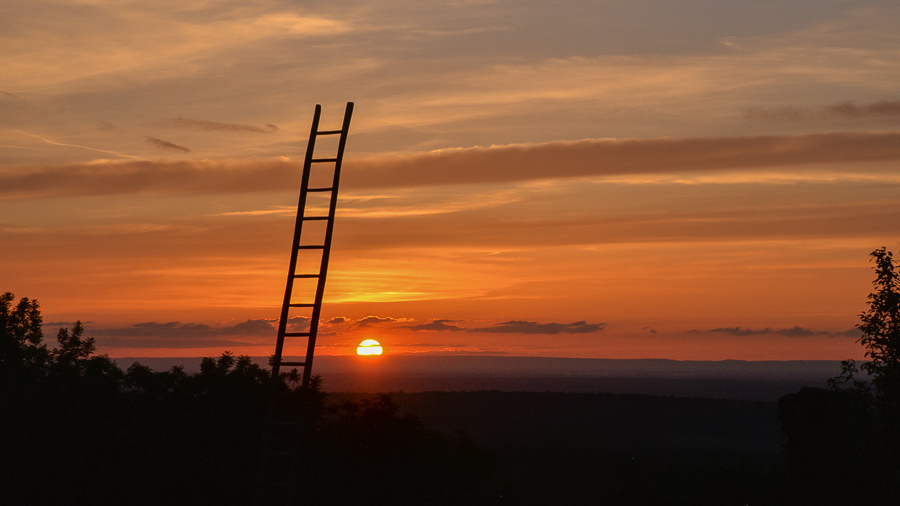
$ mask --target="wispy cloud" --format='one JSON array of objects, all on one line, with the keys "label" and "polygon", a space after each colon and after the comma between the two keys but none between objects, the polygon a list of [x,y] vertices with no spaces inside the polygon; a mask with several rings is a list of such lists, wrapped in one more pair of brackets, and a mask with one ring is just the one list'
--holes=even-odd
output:
[{"label": "wispy cloud", "polygon": [[[802,135],[716,138],[607,140],[597,139],[495,147],[445,150],[412,155],[385,155],[345,161],[344,187],[350,189],[512,182],[543,179],[638,174],[694,173],[721,170],[752,170],[798,166],[895,161],[900,160],[900,132],[863,132]],[[225,160],[120,162],[0,168],[0,196],[16,196],[27,189],[27,194],[49,196],[127,193],[150,191],[177,193],[242,193],[252,191],[280,190],[298,183],[299,172],[295,163],[279,159],[264,160]],[[155,138],[147,138],[148,142],[161,149],[189,152],[188,148]]]},{"label": "wispy cloud", "polygon": [[900,100],[888,101],[883,100],[878,102],[860,105],[858,106],[851,101],[826,106],[825,110],[832,115],[856,118],[857,117],[900,117]]},{"label": "wispy cloud", "polygon": [[279,130],[278,126],[271,124],[267,124],[262,127],[251,125],[232,123],[227,123],[177,117],[166,120],[163,124],[166,126],[189,128],[208,131],[220,131],[242,133],[273,133]]},{"label": "wispy cloud", "polygon": [[556,323],[541,323],[518,320],[496,323],[493,327],[474,328],[465,330],[472,332],[522,334],[547,334],[551,335],[563,333],[572,334],[592,333],[602,331],[605,324],[589,324],[585,321],[581,321],[568,324]]},{"label": "wispy cloud", "polygon": [[780,136],[734,137],[729,138],[649,139],[560,141],[541,144],[445,150],[415,155],[373,158],[354,162],[347,176],[348,185],[366,187],[485,183],[557,178],[649,173],[700,172],[716,170],[740,170],[805,165],[900,160],[900,132],[867,132],[863,133],[838,133]]},{"label": "wispy cloud", "polygon": [[733,336],[743,337],[744,336],[771,335],[780,335],[788,337],[804,337],[816,335],[837,335],[842,333],[836,333],[825,331],[817,331],[807,328],[796,326],[789,328],[774,329],[769,327],[758,329],[745,328],[738,326],[736,327],[723,327],[707,330],[706,333],[718,333]]},{"label": "wispy cloud", "polygon": [[559,334],[579,334],[599,332],[604,329],[604,323],[589,324],[585,321],[580,321],[568,324],[558,323],[542,323],[520,320],[516,320],[497,323],[489,327],[467,328],[456,325],[460,320],[435,319],[425,324],[403,326],[399,327],[408,329],[414,332],[425,331],[440,331],[477,333],[528,334],[550,335]]},{"label": "wispy cloud", "polygon": [[[138,323],[127,327],[87,328],[88,335],[97,337],[98,341],[102,346],[116,347],[151,348],[158,347],[181,348],[234,346],[258,343],[260,338],[270,338],[274,337],[276,320],[270,319],[250,319],[231,325],[216,326],[200,323],[168,322],[164,323],[150,322]],[[301,326],[308,325],[308,318],[291,322]]]},{"label": "wispy cloud", "polygon": [[151,137],[147,137],[146,142],[154,146],[163,150],[172,151],[176,151],[184,153],[190,153],[191,151],[189,148],[166,141],[157,138]]},{"label": "wispy cloud", "polygon": [[118,157],[136,160],[144,160],[140,157],[114,151],[96,148],[72,143],[67,143],[53,140],[29,133],[20,131],[16,131],[16,133],[37,139],[45,143],[62,147],[72,147],[90,151],[113,155]]},{"label": "wispy cloud", "polygon": [[92,329],[89,333],[97,335],[113,335],[133,337],[163,336],[183,338],[201,338],[215,336],[253,335],[270,332],[273,328],[273,321],[268,319],[249,319],[231,326],[214,327],[207,324],[172,322],[162,323],[152,322],[138,323],[128,327],[118,328],[108,328]]},{"label": "wispy cloud", "polygon": [[859,119],[880,118],[893,119],[900,118],[900,100],[883,100],[874,102],[857,105],[854,101],[848,101],[831,104],[816,109],[787,106],[771,108],[761,107],[753,107],[744,109],[744,113],[747,118],[754,120],[792,121],[815,121],[843,119]]}]

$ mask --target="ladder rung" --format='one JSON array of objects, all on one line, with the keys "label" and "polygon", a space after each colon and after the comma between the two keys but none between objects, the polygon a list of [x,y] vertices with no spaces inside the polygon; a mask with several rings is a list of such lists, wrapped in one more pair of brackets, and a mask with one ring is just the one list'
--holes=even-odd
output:
[{"label": "ladder rung", "polygon": [[316,158],[309,160],[313,163],[320,163],[337,162],[338,158],[334,157],[336,158],[320,158],[316,159]]},{"label": "ladder rung", "polygon": [[281,362],[281,366],[305,367],[305,362]]},{"label": "ladder rung", "polygon": [[307,337],[311,334],[307,332],[292,332],[290,333],[285,333],[284,336],[287,337]]},{"label": "ladder rung", "polygon": [[304,216],[303,219],[304,220],[327,220],[330,218],[327,216],[316,216],[308,217]]},{"label": "ladder rung", "polygon": [[321,274],[296,274],[292,276],[295,278],[319,278]]},{"label": "ladder rung", "polygon": [[317,131],[316,134],[319,135],[332,135],[339,134],[343,133],[343,130],[329,130],[325,131]]},{"label": "ladder rung", "polygon": [[322,187],[320,188],[308,188],[307,191],[310,192],[328,192],[333,191],[333,187]]},{"label": "ladder rung", "polygon": [[300,245],[296,247],[299,249],[324,249],[324,245]]},{"label": "ladder rung", "polygon": [[288,305],[290,306],[288,307],[313,307],[316,305],[313,303],[293,303]]}]

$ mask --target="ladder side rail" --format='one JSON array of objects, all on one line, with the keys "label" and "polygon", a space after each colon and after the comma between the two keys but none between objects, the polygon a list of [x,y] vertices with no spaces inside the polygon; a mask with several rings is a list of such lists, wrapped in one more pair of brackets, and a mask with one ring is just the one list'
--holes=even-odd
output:
[{"label": "ladder side rail", "polygon": [[312,311],[306,357],[301,383],[301,387],[307,389],[310,383],[318,326],[323,298],[327,271],[329,261],[338,196],[338,192],[342,161],[350,124],[354,103],[349,101],[346,106],[336,157],[328,216],[326,227],[323,252],[315,298],[315,304]]},{"label": "ladder side rail", "polygon": [[289,315],[294,279],[298,257],[298,247],[300,242],[303,223],[304,219],[310,173],[321,111],[321,105],[317,104],[315,108],[303,169],[298,207],[291,250],[291,255],[284,297],[278,330],[275,354],[272,366],[272,380],[277,380],[280,374],[280,367],[282,358],[285,334]]}]

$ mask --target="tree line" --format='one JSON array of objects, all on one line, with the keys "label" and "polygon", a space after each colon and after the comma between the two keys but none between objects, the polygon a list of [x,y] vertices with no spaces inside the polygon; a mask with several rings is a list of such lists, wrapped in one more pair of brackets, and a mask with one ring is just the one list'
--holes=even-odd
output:
[{"label": "tree line", "polygon": [[[298,449],[300,491],[306,504],[460,504],[485,493],[479,480],[485,465],[475,449],[464,441],[428,430],[413,416],[399,414],[399,407],[386,395],[326,405],[319,376],[306,391],[297,388],[297,371],[287,371],[273,389],[270,371],[245,356],[235,356],[227,351],[216,358],[202,358],[199,373],[187,374],[180,365],[161,372],[137,362],[123,370],[107,355],[97,354],[94,339],[86,336],[82,322],[59,330],[52,349],[44,340],[39,302],[7,293],[0,295],[0,504],[252,504],[268,395],[277,395],[275,406],[300,412],[305,424]],[[467,487],[451,486],[465,481]]]}]

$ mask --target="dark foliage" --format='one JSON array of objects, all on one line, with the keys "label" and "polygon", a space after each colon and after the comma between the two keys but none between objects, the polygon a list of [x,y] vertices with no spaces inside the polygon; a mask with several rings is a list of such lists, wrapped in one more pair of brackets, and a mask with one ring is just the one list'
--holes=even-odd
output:
[{"label": "dark foliage", "polygon": [[301,414],[303,425],[298,448],[304,504],[473,504],[481,492],[476,486],[459,487],[458,483],[477,484],[482,466],[473,450],[463,442],[426,430],[414,417],[398,415],[397,407],[387,395],[326,409],[320,379],[316,377],[308,391],[297,390],[297,371],[285,373],[273,391],[269,372],[244,356],[236,357],[227,351],[217,358],[203,358],[199,373],[190,375],[178,366],[162,373],[136,362],[123,372],[107,355],[95,355],[94,339],[85,336],[83,324],[58,331],[58,345],[50,351],[43,342],[39,304],[23,297],[15,307],[13,294],[5,293],[0,298],[0,504],[155,504],[249,504],[253,501],[267,395],[275,395],[278,409]]},{"label": "dark foliage", "polygon": [[[484,392],[329,396],[323,393],[317,376],[308,390],[297,389],[298,371],[287,371],[273,389],[269,372],[246,357],[225,352],[217,358],[203,358],[198,374],[187,374],[180,366],[160,372],[136,362],[123,371],[108,357],[95,354],[94,343],[80,323],[58,332],[56,347],[49,349],[43,342],[38,302],[6,294],[0,296],[0,499],[3,504],[252,504],[268,396],[274,396],[275,418],[292,415],[303,422],[289,436],[297,462],[298,504],[331,505],[627,504],[694,505],[785,504],[884,503],[896,495],[896,440],[890,424],[887,389],[853,378],[835,390],[804,390],[781,399],[781,424],[788,437],[783,467],[768,448],[774,405],[759,402],[624,395]],[[460,421],[467,423],[471,434],[448,435]],[[444,433],[425,428],[416,411],[432,426],[442,426]]]},{"label": "dark foliage", "polygon": [[892,254],[883,247],[870,253],[875,264],[874,290],[868,297],[868,309],[860,315],[859,329],[862,335],[858,342],[864,346],[867,361],[859,365],[853,360],[843,360],[841,374],[829,380],[830,390],[806,388],[782,398],[780,402],[782,427],[787,437],[786,462],[795,502],[806,504],[853,504],[872,503],[885,504],[895,501],[900,489],[900,435],[897,430],[900,425],[900,284]]}]

